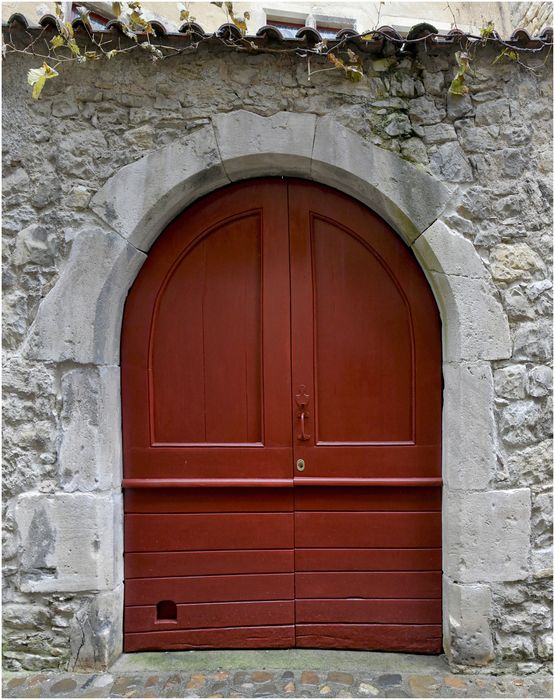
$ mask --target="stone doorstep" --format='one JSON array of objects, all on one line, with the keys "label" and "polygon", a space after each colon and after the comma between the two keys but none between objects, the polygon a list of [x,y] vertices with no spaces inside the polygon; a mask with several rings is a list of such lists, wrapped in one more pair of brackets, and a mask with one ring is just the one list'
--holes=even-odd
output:
[{"label": "stone doorstep", "polygon": [[230,670],[257,669],[280,669],[325,671],[334,670],[361,672],[362,671],[388,673],[415,673],[442,674],[451,672],[444,655],[426,655],[359,651],[287,649],[285,650],[230,650],[163,652],[146,652],[122,654],[110,668],[110,672],[116,674],[176,671],[185,672],[210,671],[221,668]]}]

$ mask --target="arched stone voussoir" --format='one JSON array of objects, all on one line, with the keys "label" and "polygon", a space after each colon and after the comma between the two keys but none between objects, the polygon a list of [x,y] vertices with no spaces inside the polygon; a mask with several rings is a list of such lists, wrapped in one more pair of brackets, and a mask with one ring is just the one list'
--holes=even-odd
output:
[{"label": "arched stone voussoir", "polygon": [[330,117],[317,118],[311,170],[312,179],[334,187],[358,199],[380,215],[410,244],[441,215],[451,195],[449,190],[438,180],[395,154],[370,143],[354,132],[342,126]]},{"label": "arched stone voussoir", "polygon": [[420,235],[413,244],[412,248],[422,268],[428,271],[479,279],[490,279],[490,275],[474,246],[468,239],[452,230],[442,221],[438,220]]},{"label": "arched stone voussoir", "polygon": [[231,181],[264,176],[293,176],[311,179],[311,160],[316,124],[316,115],[308,113],[280,112],[271,116],[265,117],[243,110],[215,115],[212,119],[218,145],[225,170]]},{"label": "arched stone voussoir", "polygon": [[90,229],[78,233],[73,243],[69,258],[57,282],[41,302],[26,342],[25,353],[33,359],[57,362],[70,361],[83,364],[114,365],[119,364],[119,353],[121,320],[125,298],[130,287],[146,257],[114,232]]},{"label": "arched stone voussoir", "polygon": [[471,242],[448,228],[444,222],[438,220],[423,233],[412,245],[412,249],[426,274],[436,297],[443,321],[443,353],[445,362],[493,360],[510,358],[512,350],[508,320],[502,306],[495,297],[491,276]]},{"label": "arched stone voussoir", "polygon": [[425,271],[438,303],[442,320],[443,344],[443,357],[445,362],[507,359],[511,357],[512,347],[508,320],[499,301],[495,297],[493,287],[489,280]]},{"label": "arched stone voussoir", "polygon": [[185,139],[155,151],[124,167],[109,179],[91,200],[90,207],[96,214],[139,250],[148,251],[165,226],[185,207],[199,197],[230,183],[222,165],[212,126],[207,125],[189,134]]}]

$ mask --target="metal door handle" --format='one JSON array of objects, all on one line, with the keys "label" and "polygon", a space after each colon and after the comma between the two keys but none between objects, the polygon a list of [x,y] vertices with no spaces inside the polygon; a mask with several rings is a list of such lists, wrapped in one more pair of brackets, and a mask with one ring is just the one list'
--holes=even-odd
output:
[{"label": "metal door handle", "polygon": [[310,439],[310,435],[306,433],[305,426],[305,419],[309,417],[309,415],[305,410],[305,408],[308,404],[310,400],[310,395],[306,394],[306,385],[300,385],[299,390],[295,397],[296,402],[300,409],[300,413],[298,415],[301,425],[301,432],[297,436],[299,440],[306,441]]},{"label": "metal door handle", "polygon": [[305,418],[309,418],[309,414],[302,409],[299,415],[301,426],[301,431],[298,435],[298,439],[302,441],[306,441],[310,439],[310,435],[305,432]]}]

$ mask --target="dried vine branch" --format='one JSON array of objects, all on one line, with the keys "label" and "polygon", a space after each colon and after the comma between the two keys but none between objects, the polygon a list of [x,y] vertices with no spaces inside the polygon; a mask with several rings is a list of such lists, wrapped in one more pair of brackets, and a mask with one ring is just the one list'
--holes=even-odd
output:
[{"label": "dried vine branch", "polygon": [[[81,64],[99,60],[107,60],[139,50],[147,53],[152,61],[164,60],[197,50],[202,43],[216,38],[227,48],[239,52],[277,54],[293,54],[307,60],[308,80],[313,74],[329,71],[340,71],[346,79],[357,82],[364,78],[362,56],[350,47],[357,40],[369,41],[386,40],[405,52],[407,46],[425,45],[439,35],[432,33],[413,38],[397,37],[378,29],[343,36],[329,47],[327,39],[312,46],[286,48],[262,47],[245,36],[249,15],[246,11],[241,18],[235,15],[232,2],[212,2],[225,12],[227,21],[238,29],[239,36],[233,36],[231,32],[226,36],[213,35],[201,37],[195,36],[193,23],[195,19],[185,4],[180,4],[180,20],[190,24],[190,43],[180,47],[168,45],[158,41],[151,23],[146,17],[139,1],[134,0],[126,3],[113,2],[112,7],[124,35],[135,43],[122,49],[120,40],[115,48],[113,39],[98,38],[91,24],[88,11],[79,8],[81,21],[92,49],[82,51],[75,38],[72,24],[64,17],[61,2],[56,2],[56,27],[58,32],[49,42],[44,37],[46,26],[35,38],[27,31],[31,42],[22,48],[16,45],[10,29],[9,40],[2,45],[2,56],[12,53],[29,55],[42,60],[42,66],[28,71],[28,82],[32,87],[32,97],[38,99],[47,80],[57,77],[61,66],[70,62]],[[492,44],[501,48],[493,62],[510,61],[533,71],[521,58],[548,50],[545,62],[551,54],[552,41],[538,40],[540,45],[533,47],[518,47],[499,38],[491,21],[482,28],[479,35],[462,34],[454,36],[453,41],[457,42],[460,50],[456,54],[457,70],[449,89],[450,94],[463,95],[470,91],[465,81],[467,75],[472,75],[471,64],[475,59],[479,49]],[[326,68],[312,69],[310,60],[312,56],[326,59],[330,65]],[[46,49],[38,50],[42,38]]]}]

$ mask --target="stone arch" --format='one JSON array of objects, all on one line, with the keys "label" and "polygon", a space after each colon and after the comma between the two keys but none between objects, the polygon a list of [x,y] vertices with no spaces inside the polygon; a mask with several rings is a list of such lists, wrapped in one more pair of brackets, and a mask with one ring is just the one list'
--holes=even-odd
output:
[{"label": "stone arch", "polygon": [[[87,382],[96,383],[95,400],[88,422],[97,424],[91,458],[103,489],[96,510],[100,528],[113,521],[116,532],[101,540],[101,552],[71,566],[83,576],[49,581],[50,590],[101,590],[104,602],[97,607],[111,617],[121,604],[121,471],[119,395],[119,347],[122,313],[126,294],[156,237],[181,210],[203,195],[236,180],[261,176],[294,176],[319,181],[354,197],[381,215],[414,251],[434,291],[442,317],[445,391],[443,428],[445,620],[445,648],[454,663],[483,665],[491,659],[493,649],[489,624],[490,591],[483,581],[509,580],[519,566],[519,555],[496,563],[496,546],[491,534],[469,538],[464,529],[475,512],[492,508],[512,510],[526,508],[519,492],[512,492],[514,503],[500,492],[487,491],[495,462],[492,376],[489,361],[511,357],[508,321],[495,295],[489,274],[471,242],[448,228],[441,218],[454,193],[430,175],[392,153],[376,147],[329,117],[283,112],[266,118],[243,110],[218,115],[177,142],[150,153],[116,172],[93,197],[90,206],[98,218],[98,226],[79,233],[57,283],[41,303],[25,350],[31,359],[58,363],[68,361],[86,366]],[[121,640],[110,634],[102,644],[101,665],[117,654]],[[87,403],[85,390],[79,399],[79,386],[70,386],[74,403]],[[80,428],[78,419],[67,442],[68,453]],[[63,541],[53,556],[66,561]],[[81,518],[77,506],[66,518]]]}]

